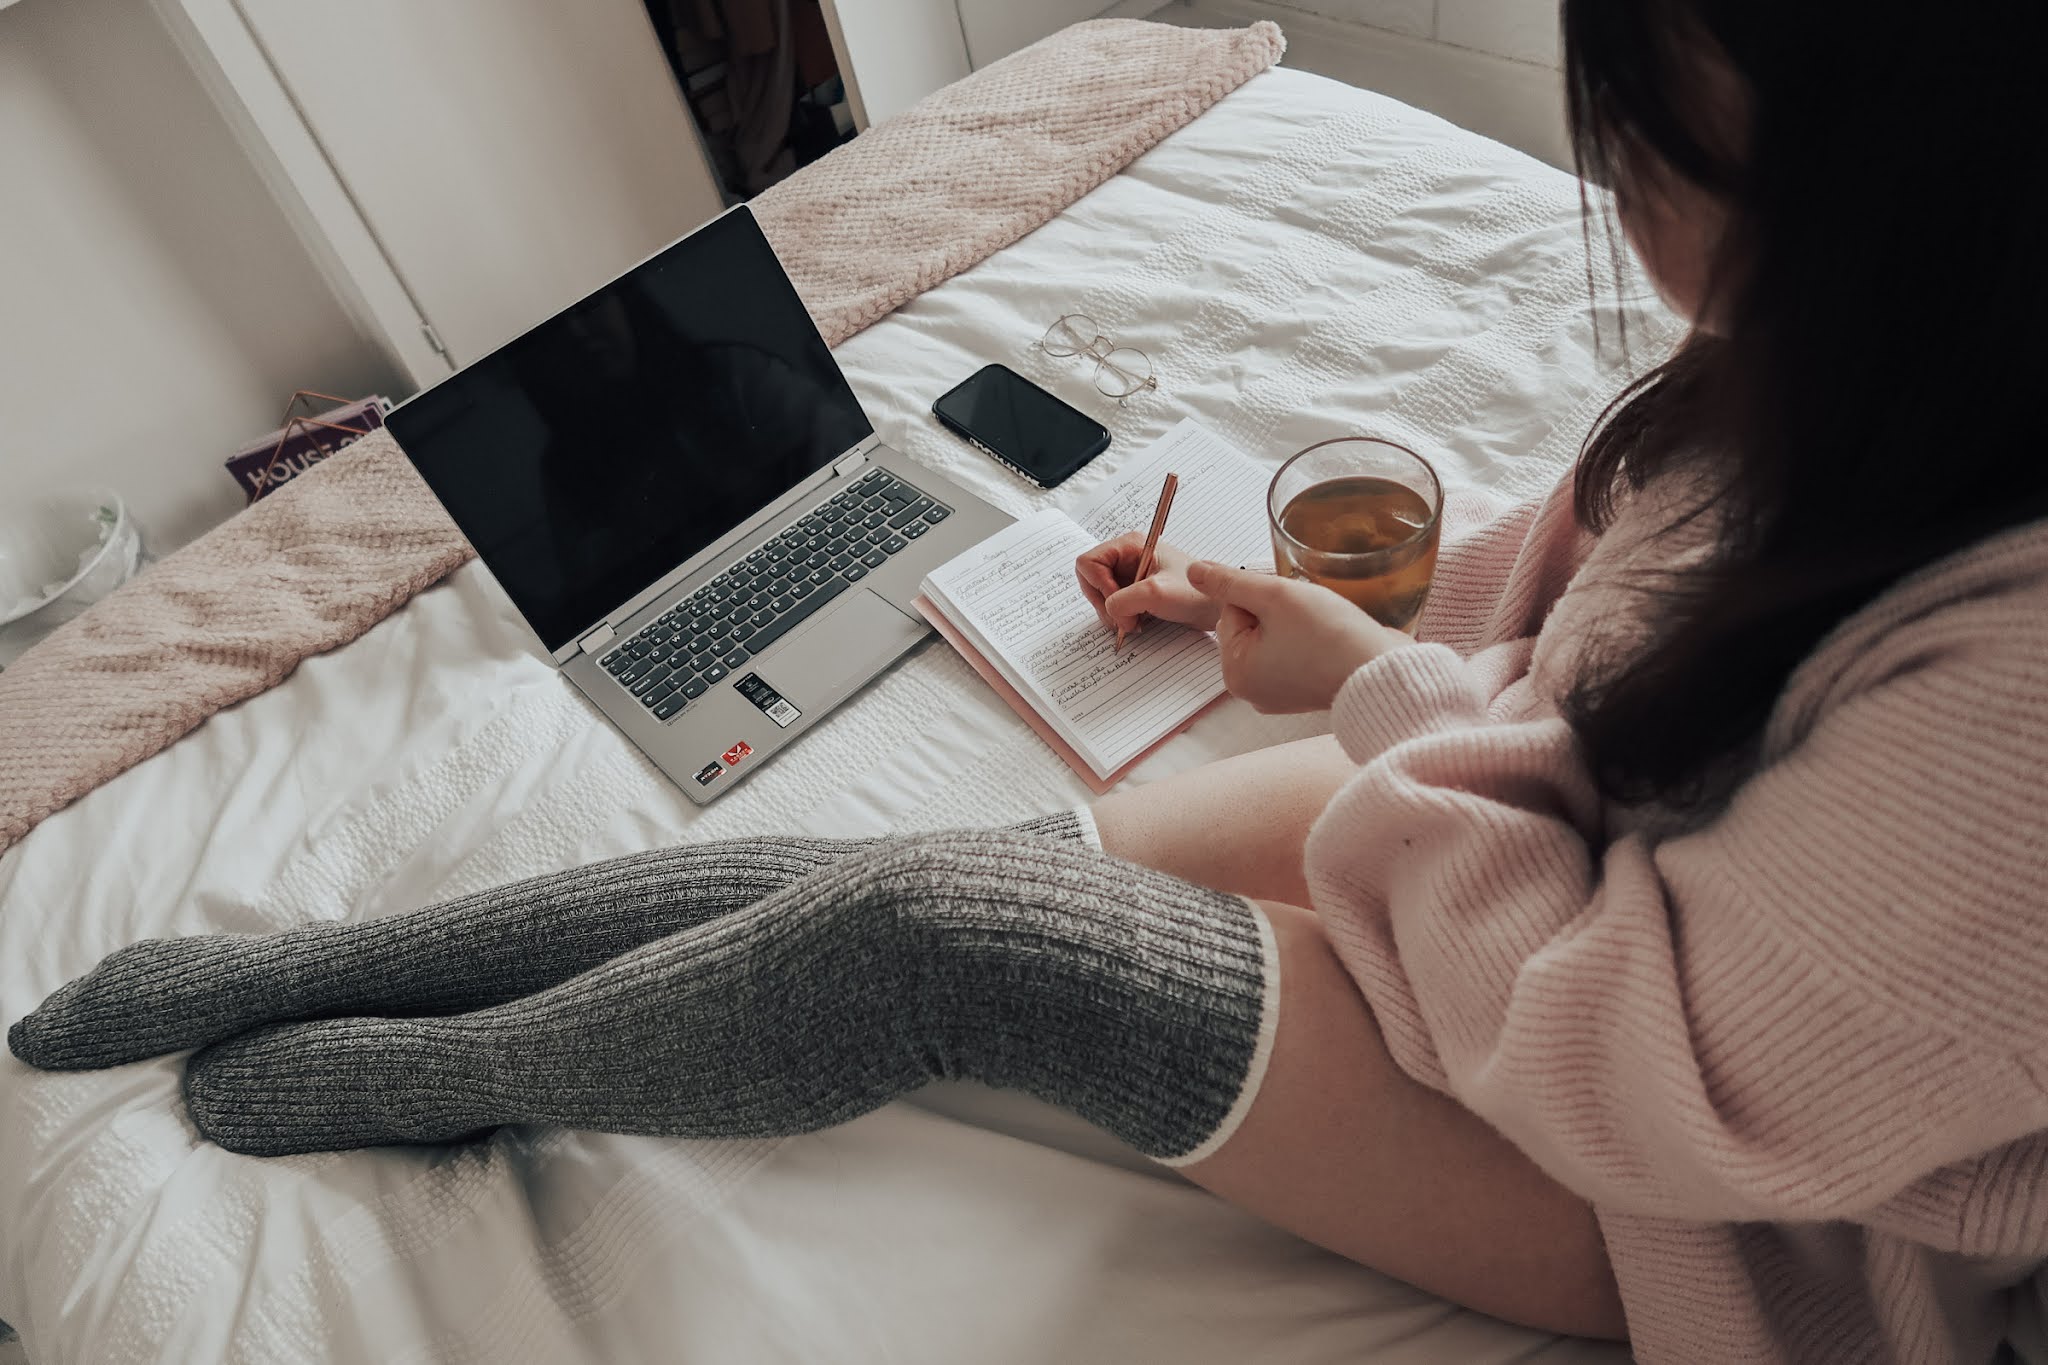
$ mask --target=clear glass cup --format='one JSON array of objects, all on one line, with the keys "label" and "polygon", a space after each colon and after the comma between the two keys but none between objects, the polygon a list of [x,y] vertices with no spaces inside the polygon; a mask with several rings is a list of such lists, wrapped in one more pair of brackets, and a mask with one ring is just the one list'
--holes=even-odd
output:
[{"label": "clear glass cup", "polygon": [[1412,449],[1378,438],[1355,436],[1322,441],[1297,453],[1278,469],[1268,491],[1268,508],[1276,572],[1329,586],[1388,627],[1412,633],[1427,599],[1437,559],[1443,498],[1441,482],[1432,466]]}]

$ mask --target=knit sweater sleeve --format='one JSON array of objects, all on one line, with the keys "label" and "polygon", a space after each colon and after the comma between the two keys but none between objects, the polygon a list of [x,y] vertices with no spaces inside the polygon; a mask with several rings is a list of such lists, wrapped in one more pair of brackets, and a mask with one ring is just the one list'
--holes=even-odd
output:
[{"label": "knit sweater sleeve", "polygon": [[1413,1076],[1460,1099],[1583,1197],[1620,1212],[1697,1221],[1842,1219],[1878,1208],[1928,1174],[2048,1125],[2041,1066],[2048,1029],[2048,936],[2041,931],[2048,861],[2039,825],[2048,794],[2048,640],[2038,595],[1976,602],[1892,629],[1824,687],[1789,697],[1773,755],[1713,821],[1662,843],[1640,832],[1607,837],[1602,804],[1567,724],[1550,708],[1515,722],[1491,722],[1471,665],[1440,644],[1403,648],[1359,670],[1341,693],[1332,719],[1347,750],[1373,756],[1326,813],[1309,841],[1310,886],[1333,942],[1371,1004],[1396,1061]]},{"label": "knit sweater sleeve", "polygon": [[1546,494],[1511,506],[1480,490],[1458,490],[1447,498],[1443,541],[1427,604],[1419,624],[1418,639],[1445,644],[1466,655],[1509,641],[1534,636],[1595,541],[1578,526],[1572,499],[1573,480],[1570,472]]}]

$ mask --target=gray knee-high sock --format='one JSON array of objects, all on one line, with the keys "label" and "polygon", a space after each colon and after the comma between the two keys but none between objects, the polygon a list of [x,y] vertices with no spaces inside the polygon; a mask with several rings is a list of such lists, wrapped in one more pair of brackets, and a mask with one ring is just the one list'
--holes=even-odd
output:
[{"label": "gray knee-high sock", "polygon": [[[461,1013],[523,996],[565,980],[630,949],[734,911],[878,841],[774,836],[660,849],[537,877],[390,918],[355,924],[320,923],[270,935],[227,934],[144,941],[116,951],[85,975],[59,989],[8,1032],[14,1055],[45,1070],[105,1067],[204,1045],[267,1022],[349,1015],[407,1016]],[[1082,809],[1040,817],[1010,828],[1041,839],[1095,843],[1091,817]]]},{"label": "gray knee-high sock", "polygon": [[199,1131],[230,1150],[261,1155],[448,1140],[507,1123],[548,1122],[606,1131],[717,1138],[787,1135],[839,1124],[942,1076],[1020,1089],[1080,1114],[1156,1158],[1186,1163],[1214,1150],[1242,1116],[1262,1075],[1278,1005],[1277,957],[1270,925],[1249,902],[1072,845],[992,831],[897,840],[849,857],[723,919],[650,943],[538,994],[458,1017],[331,1020],[266,1027],[211,1046],[188,1060],[184,1092]]}]

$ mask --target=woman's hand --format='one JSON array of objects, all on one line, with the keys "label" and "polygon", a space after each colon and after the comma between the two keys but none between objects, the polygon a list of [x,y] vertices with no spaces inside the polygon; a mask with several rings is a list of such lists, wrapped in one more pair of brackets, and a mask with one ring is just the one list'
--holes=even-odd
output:
[{"label": "woman's hand", "polygon": [[1136,630],[1142,616],[1149,615],[1208,631],[1217,628],[1219,613],[1217,603],[1191,586],[1186,575],[1191,557],[1161,541],[1155,548],[1155,571],[1142,582],[1133,584],[1145,537],[1134,532],[1114,538],[1077,557],[1075,568],[1083,592],[1107,627]]},{"label": "woman's hand", "polygon": [[1229,691],[1264,713],[1294,713],[1327,709],[1346,680],[1358,668],[1392,650],[1413,643],[1407,635],[1384,626],[1336,592],[1311,582],[1200,561],[1187,566],[1181,574],[1193,589],[1208,599],[1217,615],[1225,681]]}]

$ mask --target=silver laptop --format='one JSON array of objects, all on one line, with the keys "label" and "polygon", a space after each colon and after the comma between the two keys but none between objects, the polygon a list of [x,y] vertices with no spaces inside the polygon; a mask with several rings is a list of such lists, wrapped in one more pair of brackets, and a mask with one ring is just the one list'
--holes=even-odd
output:
[{"label": "silver laptop", "polygon": [[1010,517],[881,443],[750,211],[743,206],[723,214],[558,315],[390,412],[387,421],[399,443],[564,673],[694,801],[704,805],[730,790],[930,632],[910,605],[926,572],[1009,523]]}]

